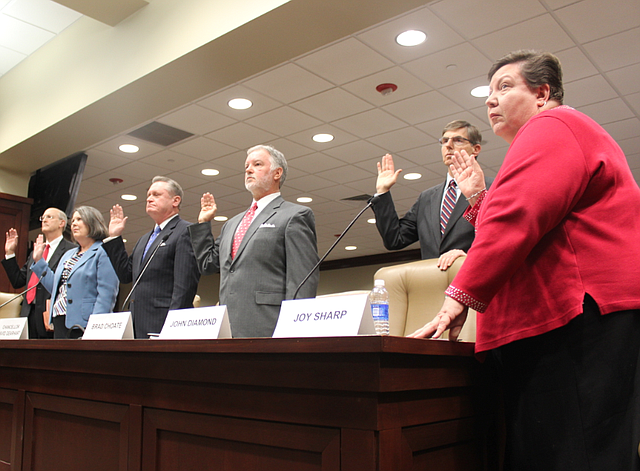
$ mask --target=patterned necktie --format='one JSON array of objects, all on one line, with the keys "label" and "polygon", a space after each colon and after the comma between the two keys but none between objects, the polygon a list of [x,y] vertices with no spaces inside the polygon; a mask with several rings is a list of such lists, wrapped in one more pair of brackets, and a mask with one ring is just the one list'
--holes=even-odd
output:
[{"label": "patterned necktie", "polygon": [[448,222],[456,203],[456,182],[451,179],[448,189],[447,189],[442,207],[440,222],[441,235],[444,235],[445,230],[447,226]]},{"label": "patterned necktie", "polygon": [[156,226],[155,230],[153,232],[150,237],[148,242],[143,253],[143,259],[145,258],[146,254],[151,246],[153,242],[154,242],[161,230],[160,226]]},{"label": "patterned necktie", "polygon": [[239,227],[235,234],[232,247],[232,259],[234,258],[241,243],[255,215],[257,208],[257,203],[254,202],[250,209],[246,212]]},{"label": "patterned necktie", "polygon": [[[39,283],[39,277],[32,271],[27,287],[31,290],[27,292],[26,297],[27,303],[30,304],[34,302],[35,298],[36,290],[35,286]],[[48,255],[50,246],[46,243],[42,257],[46,262]]]}]

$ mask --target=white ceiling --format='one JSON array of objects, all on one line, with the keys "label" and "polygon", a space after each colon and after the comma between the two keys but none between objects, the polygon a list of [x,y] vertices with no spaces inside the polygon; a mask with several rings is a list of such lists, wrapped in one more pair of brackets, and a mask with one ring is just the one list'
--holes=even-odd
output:
[{"label": "white ceiling", "polygon": [[[293,201],[300,196],[309,196],[316,217],[319,254],[324,252],[365,203],[340,201],[344,198],[375,192],[376,161],[388,151],[405,173],[418,172],[424,176],[418,181],[402,180],[391,190],[401,215],[413,204],[419,192],[442,181],[445,171],[436,141],[444,125],[452,119],[466,119],[481,128],[484,140],[479,160],[489,176],[496,176],[507,148],[505,142],[491,134],[483,99],[470,96],[470,89],[487,83],[486,74],[493,60],[518,48],[536,48],[556,53],[564,65],[566,103],[590,115],[610,132],[624,150],[638,182],[640,177],[640,0],[443,0],[430,3],[418,9],[342,39],[162,115],[154,119],[196,135],[167,149],[126,135],[138,126],[86,149],[89,157],[77,203],[94,206],[106,213],[115,202],[121,204],[129,218],[126,233],[130,245],[153,224],[144,211],[144,198],[151,178],[159,173],[176,179],[186,191],[181,214],[187,220],[196,221],[201,193],[209,191],[215,196],[219,215],[233,216],[249,207],[250,195],[244,188],[242,171],[246,148],[259,143],[271,144],[285,153],[291,169],[282,196]],[[375,229],[363,216],[328,259],[338,259],[386,252]],[[429,35],[426,42],[412,49],[395,44],[394,36],[407,29],[421,29]],[[230,109],[226,103],[237,96],[251,99],[255,106],[242,112]],[[381,96],[374,88],[385,81],[397,84],[399,89],[390,96]],[[336,139],[323,145],[310,140],[313,134],[328,131]],[[121,143],[134,143],[142,149],[137,155],[124,154],[117,149]],[[220,175],[206,178],[199,172],[204,168],[218,168]],[[122,192],[139,196],[134,203],[120,200]],[[116,187],[108,181],[115,177],[125,181]],[[222,223],[213,223],[213,233],[218,234]],[[357,245],[357,251],[344,251],[346,245]]]}]

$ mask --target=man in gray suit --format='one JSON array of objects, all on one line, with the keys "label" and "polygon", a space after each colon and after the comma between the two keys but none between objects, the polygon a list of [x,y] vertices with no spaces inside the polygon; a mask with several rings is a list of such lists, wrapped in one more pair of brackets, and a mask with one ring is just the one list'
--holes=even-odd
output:
[{"label": "man in gray suit", "polygon": [[[260,145],[248,150],[245,165],[245,186],[253,196],[253,203],[247,212],[239,214],[225,223],[218,238],[214,242],[210,222],[218,209],[210,192],[203,194],[198,222],[188,228],[201,274],[220,273],[220,303],[227,306],[233,337],[271,337],[278,318],[281,302],[286,299],[291,299],[299,284],[318,262],[314,215],[310,208],[285,201],[280,194],[280,188],[284,182],[287,172],[287,163],[283,155],[273,147]],[[319,278],[317,270],[302,287],[297,298],[315,297]]]},{"label": "man in gray suit", "polygon": [[[146,211],[155,223],[154,229],[140,238],[135,245],[131,257],[127,254],[122,237],[126,222],[123,209],[119,204],[112,207],[109,228],[109,236],[102,246],[109,256],[121,283],[129,283],[139,280],[131,297],[130,309],[132,314],[136,338],[148,338],[148,333],[160,333],[169,310],[193,307],[193,302],[199,282],[199,273],[187,230],[190,224],[179,217],[180,206],[184,193],[178,183],[166,177],[155,176],[147,193]],[[147,264],[146,271],[142,272]]]},{"label": "man in gray suit", "polygon": [[[76,247],[74,243],[68,241],[63,238],[63,233],[67,223],[67,217],[64,211],[54,208],[47,208],[40,218],[41,222],[41,230],[46,243],[50,248],[46,252],[46,260],[51,270],[55,271],[59,261],[64,253]],[[21,307],[21,317],[28,317],[29,339],[42,339],[53,338],[53,330],[43,322],[43,314],[47,309],[46,305],[51,296],[41,283],[31,290],[31,295],[26,294]],[[12,228],[6,233],[5,254],[5,259],[2,260],[2,264],[12,285],[16,289],[31,285],[32,273],[31,268],[33,261],[32,254],[29,255],[27,261],[23,267],[19,267],[15,257],[18,241],[18,235],[16,229]]]},{"label": "man in gray suit", "polygon": [[[457,187],[449,169],[454,152],[463,150],[476,158],[481,150],[482,136],[476,127],[463,120],[455,120],[446,125],[439,140],[443,162],[448,170],[446,181],[422,192],[413,206],[402,219],[398,217],[389,189],[396,183],[402,169],[395,170],[392,155],[386,154],[378,165],[378,177],[376,183],[376,193],[379,197],[372,207],[376,217],[376,225],[385,246],[388,250],[399,250],[419,240],[422,259],[439,258],[438,265],[441,270],[449,268],[456,258],[466,254],[472,243],[475,235],[473,226],[462,216],[469,205]],[[448,216],[444,220],[442,215],[444,206]],[[490,186],[492,179],[485,179],[486,187]],[[448,189],[452,199],[446,198]]]}]

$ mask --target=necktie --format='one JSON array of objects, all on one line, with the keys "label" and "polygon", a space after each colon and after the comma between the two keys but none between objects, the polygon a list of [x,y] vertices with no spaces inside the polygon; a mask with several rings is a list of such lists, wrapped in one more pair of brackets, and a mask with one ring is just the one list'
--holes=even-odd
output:
[{"label": "necktie", "polygon": [[146,254],[150,247],[157,237],[161,230],[160,226],[156,226],[153,232],[150,237],[143,253],[143,259],[145,258]]},{"label": "necktie", "polygon": [[[39,283],[39,277],[32,271],[27,287],[31,290],[27,292],[26,297],[27,303],[30,304],[34,302],[35,298],[36,290],[35,286]],[[46,243],[42,258],[46,261],[48,256],[50,246]]]},{"label": "necktie", "polygon": [[456,182],[453,180],[451,180],[445,195],[442,208],[440,221],[441,235],[444,235],[445,230],[452,212],[455,206],[456,202]]},{"label": "necktie", "polygon": [[235,234],[232,247],[232,259],[235,258],[236,253],[255,215],[257,208],[257,203],[254,202],[250,209],[246,212],[238,229]]}]

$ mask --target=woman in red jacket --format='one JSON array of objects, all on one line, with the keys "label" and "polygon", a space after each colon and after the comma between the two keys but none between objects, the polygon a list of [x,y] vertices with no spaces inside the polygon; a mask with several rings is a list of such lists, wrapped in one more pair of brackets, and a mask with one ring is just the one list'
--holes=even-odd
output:
[{"label": "woman in red jacket", "polygon": [[454,166],[467,187],[460,186],[473,205],[466,217],[475,222],[476,238],[460,271],[447,291],[442,310],[434,320],[415,332],[412,337],[439,337],[445,329],[451,329],[450,338],[456,339],[470,307],[478,311],[476,352],[485,352],[498,368],[504,392],[507,429],[506,470],[640,470],[637,445],[640,440],[640,361],[640,192],[621,149],[599,125],[583,114],[563,104],[562,74],[559,62],[552,54],[518,50],[497,61],[490,70],[490,94],[486,102],[493,132],[511,144],[490,192],[478,185],[482,170],[461,155]]}]

